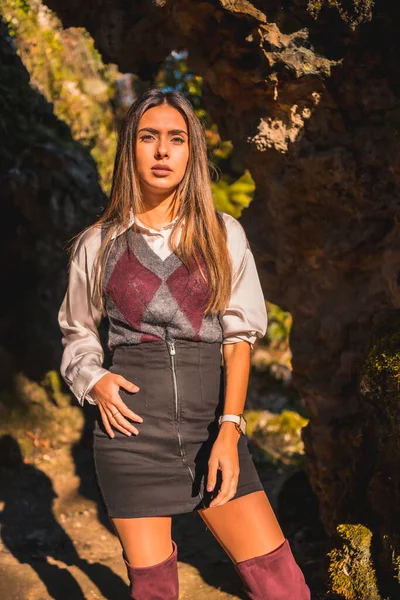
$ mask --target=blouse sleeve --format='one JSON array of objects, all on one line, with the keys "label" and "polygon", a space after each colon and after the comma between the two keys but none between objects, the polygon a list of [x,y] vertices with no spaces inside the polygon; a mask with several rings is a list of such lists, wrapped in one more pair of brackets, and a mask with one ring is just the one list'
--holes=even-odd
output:
[{"label": "blouse sleeve", "polygon": [[252,348],[256,339],[264,336],[267,330],[268,319],[265,301],[254,258],[242,225],[232,217],[225,215],[228,238],[228,246],[232,262],[232,291],[230,300],[227,307],[220,316],[223,332],[223,343],[233,343],[244,340],[249,342]]},{"label": "blouse sleeve", "polygon": [[[89,404],[97,404],[89,392],[98,380],[109,371],[103,368],[104,352],[99,338],[98,328],[102,315],[93,305],[91,301],[92,283],[91,279],[93,264],[93,236],[98,235],[90,231],[83,234],[74,257],[70,264],[68,288],[58,313],[58,322],[63,335],[62,344],[64,348],[60,368],[61,375],[81,405],[87,400]],[[88,233],[90,237],[87,241]]]}]

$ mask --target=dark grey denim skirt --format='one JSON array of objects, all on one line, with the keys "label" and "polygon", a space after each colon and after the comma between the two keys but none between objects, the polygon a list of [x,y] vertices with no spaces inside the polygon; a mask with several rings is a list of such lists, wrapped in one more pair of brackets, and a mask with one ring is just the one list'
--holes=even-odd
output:
[{"label": "dark grey denim skirt", "polygon": [[[98,407],[93,435],[93,456],[97,482],[105,508],[109,516],[124,518],[169,515],[189,512],[207,507],[216,494],[221,483],[220,470],[215,492],[206,492],[208,458],[218,432],[217,418],[223,412],[224,394],[224,379],[221,364],[221,344],[180,340],[174,342],[148,342],[130,346],[121,346],[115,350],[110,371],[119,374],[140,387],[140,391],[131,394],[120,388],[121,397],[128,407],[143,418],[143,423],[134,423],[140,434],[128,436],[114,428],[115,437],[111,439],[105,430]],[[250,453],[246,436],[241,436],[238,443],[240,474],[235,498],[263,489]]]}]

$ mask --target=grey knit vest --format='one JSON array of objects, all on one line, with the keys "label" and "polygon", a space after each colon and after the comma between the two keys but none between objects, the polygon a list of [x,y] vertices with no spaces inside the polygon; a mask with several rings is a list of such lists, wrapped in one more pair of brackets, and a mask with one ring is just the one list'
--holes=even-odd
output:
[{"label": "grey knit vest", "polygon": [[[103,295],[109,322],[108,347],[112,352],[117,346],[164,340],[174,340],[178,339],[211,342],[223,342],[222,327],[217,314],[204,314],[202,308],[207,301],[209,292],[208,287],[196,266],[191,274],[175,253],[171,253],[164,261],[153,251],[139,230],[135,234],[131,228],[116,238],[105,268],[103,284]],[[202,268],[206,273],[204,261],[199,257]]]}]

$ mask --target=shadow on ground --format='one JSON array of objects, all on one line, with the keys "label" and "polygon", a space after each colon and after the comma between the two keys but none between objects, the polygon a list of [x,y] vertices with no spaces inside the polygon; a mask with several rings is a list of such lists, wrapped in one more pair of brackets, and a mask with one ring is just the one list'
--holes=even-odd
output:
[{"label": "shadow on ground", "polygon": [[[3,509],[0,514],[3,551],[11,554],[21,565],[28,564],[47,590],[47,598],[58,600],[89,598],[123,599],[129,597],[120,548],[102,502],[95,478],[91,446],[93,409],[85,406],[86,421],[81,438],[70,450],[69,460],[63,456],[53,459],[52,476],[47,475],[39,466],[24,463],[18,443],[12,436],[6,435],[0,438],[1,460],[0,472]],[[317,517],[317,503],[303,471],[297,470],[287,478],[275,465],[263,464],[258,466],[263,485],[277,513],[285,534],[290,540],[294,553],[302,568],[316,600],[324,597],[325,577],[323,559],[326,549],[326,539]],[[240,581],[229,559],[197,513],[173,516],[173,537],[178,545],[180,562],[191,567],[188,571],[181,571],[180,578],[192,576],[192,583],[185,581],[183,598],[199,600],[214,597],[212,590],[215,589],[215,598],[245,598]],[[73,478],[74,471],[76,480],[76,489],[65,488],[64,484]],[[78,568],[90,582],[82,587],[82,579],[75,576]],[[1,598],[28,598],[22,593],[8,596],[3,594],[0,586]],[[7,569],[4,574],[3,585],[16,585],[7,575]],[[91,581],[101,595],[87,591]],[[44,600],[44,595],[29,595],[29,598]],[[105,527],[109,535],[103,535]]]}]

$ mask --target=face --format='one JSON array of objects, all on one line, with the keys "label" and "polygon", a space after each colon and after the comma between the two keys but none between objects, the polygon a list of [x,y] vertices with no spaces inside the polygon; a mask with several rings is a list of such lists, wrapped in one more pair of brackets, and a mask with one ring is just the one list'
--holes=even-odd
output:
[{"label": "face", "polygon": [[136,165],[143,192],[160,193],[165,194],[173,191],[182,179],[184,175],[189,156],[188,130],[185,120],[179,111],[168,105],[162,105],[148,109],[142,116],[139,123],[136,140]]}]

